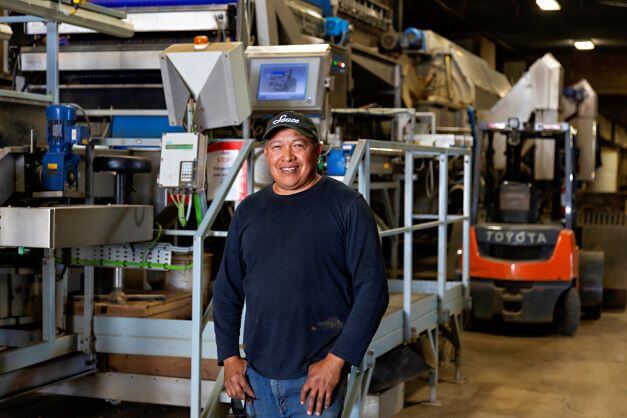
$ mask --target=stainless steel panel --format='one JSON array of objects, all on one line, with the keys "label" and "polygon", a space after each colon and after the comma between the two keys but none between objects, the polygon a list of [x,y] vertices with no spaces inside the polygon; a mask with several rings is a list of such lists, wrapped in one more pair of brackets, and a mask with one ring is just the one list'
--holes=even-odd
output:
[{"label": "stainless steel panel", "polygon": [[113,244],[151,240],[153,232],[153,207],[146,205],[111,205],[109,206],[65,206],[42,208],[24,208],[6,207],[0,208],[0,246],[15,247],[19,246],[37,248],[62,248],[95,245]]},{"label": "stainless steel panel", "polygon": [[[104,399],[113,399],[130,402],[137,402],[188,407],[190,403],[190,379],[119,373],[98,373],[91,376],[67,381],[43,390],[42,392],[49,394],[77,396]],[[202,382],[201,400],[204,405],[216,382],[204,380]],[[228,402],[225,397],[221,402]]]},{"label": "stainless steel panel", "polygon": [[3,351],[0,355],[0,374],[8,373],[26,367],[40,363],[76,351],[76,335],[72,334],[59,337],[52,341],[36,344],[30,346]]},{"label": "stainless steel panel", "polygon": [[[59,71],[117,70],[156,70],[160,69],[159,55],[161,49],[149,50],[151,49],[139,50],[107,50],[102,49],[95,51],[83,51],[65,50],[59,53]],[[35,49],[26,49],[21,55],[21,64],[23,71],[46,71],[46,53]]]},{"label": "stainless steel panel", "polygon": [[[220,29],[218,20],[224,21],[224,26],[228,26],[227,14],[225,10],[201,10],[216,6],[203,6],[202,9],[178,11],[172,10],[164,12],[160,11],[152,11],[144,13],[134,12],[127,13],[128,20],[133,26],[135,32],[166,32],[189,31],[207,31]],[[93,30],[64,23],[59,26],[59,34],[90,33],[94,33]],[[46,33],[46,28],[45,23],[39,22],[31,22],[27,24],[27,33],[30,35],[42,35]],[[222,9],[226,8],[226,5],[221,5]],[[86,6],[91,3],[85,3]]]},{"label": "stainless steel panel", "polygon": [[27,368],[11,372],[0,376],[0,400],[3,401],[15,396],[24,394],[39,388],[45,387],[51,383],[55,383],[91,372],[95,369],[95,363],[90,356],[80,354],[66,357],[57,361],[40,364]]}]

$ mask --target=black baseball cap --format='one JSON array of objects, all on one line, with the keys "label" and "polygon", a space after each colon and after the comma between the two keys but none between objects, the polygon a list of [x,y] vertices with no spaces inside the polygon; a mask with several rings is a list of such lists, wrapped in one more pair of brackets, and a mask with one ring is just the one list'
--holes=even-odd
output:
[{"label": "black baseball cap", "polygon": [[291,111],[285,111],[274,116],[267,124],[262,140],[265,141],[269,139],[279,130],[285,128],[292,128],[308,138],[316,139],[318,138],[318,134],[316,126],[310,118],[300,113]]}]

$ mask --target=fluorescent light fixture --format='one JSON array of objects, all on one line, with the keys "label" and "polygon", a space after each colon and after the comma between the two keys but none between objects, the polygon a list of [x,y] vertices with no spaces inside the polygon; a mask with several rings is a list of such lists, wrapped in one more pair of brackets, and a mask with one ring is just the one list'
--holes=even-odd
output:
[{"label": "fluorescent light fixture", "polygon": [[591,50],[595,48],[595,47],[594,43],[590,40],[584,40],[580,41],[575,41],[574,44],[575,48],[579,50]]},{"label": "fluorescent light fixture", "polygon": [[557,11],[561,10],[561,6],[557,0],[536,0],[536,3],[541,10],[548,11]]}]

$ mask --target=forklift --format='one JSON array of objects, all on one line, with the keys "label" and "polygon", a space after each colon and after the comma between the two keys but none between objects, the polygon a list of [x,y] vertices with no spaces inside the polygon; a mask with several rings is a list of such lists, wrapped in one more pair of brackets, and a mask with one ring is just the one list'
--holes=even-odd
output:
[{"label": "forklift", "polygon": [[[484,168],[484,190],[481,207],[484,220],[477,224],[479,193],[474,194],[469,254],[473,318],[484,320],[500,318],[505,322],[518,323],[552,323],[556,332],[565,335],[573,335],[578,328],[583,309],[598,319],[601,311],[603,284],[602,268],[580,268],[581,263],[589,259],[580,250],[575,233],[573,197],[576,190],[574,140],[570,125],[566,123],[521,123],[513,117],[505,123],[490,123],[482,126],[482,142],[487,139]],[[535,139],[555,141],[553,180],[534,180],[532,152],[527,152]],[[506,142],[504,170],[495,170],[494,147],[495,134],[504,135]],[[479,190],[478,184],[481,150],[480,144],[475,152],[475,191]]]}]

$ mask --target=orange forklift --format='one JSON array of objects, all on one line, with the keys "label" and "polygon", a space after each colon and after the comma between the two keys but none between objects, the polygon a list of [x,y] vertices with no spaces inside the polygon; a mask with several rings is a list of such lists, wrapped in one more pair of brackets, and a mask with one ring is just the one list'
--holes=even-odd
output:
[{"label": "orange forklift", "polygon": [[[482,142],[487,139],[486,160],[483,168],[484,192],[480,203],[478,193],[474,193],[473,210],[473,224],[470,234],[469,259],[473,318],[487,320],[500,316],[505,322],[528,323],[554,323],[556,333],[573,336],[580,322],[581,312],[585,309],[598,319],[601,311],[603,283],[602,267],[580,269],[581,253],[575,236],[573,198],[576,188],[574,138],[568,123],[521,123],[515,118],[503,123],[492,123],[482,126]],[[526,143],[535,139],[555,141],[553,180],[534,180],[534,152],[522,153],[533,149]],[[494,142],[496,133],[504,136],[506,141],[505,158],[505,170],[496,170],[494,162]],[[484,221],[476,224],[478,209],[481,209]],[[475,152],[475,163],[481,154],[480,145]],[[478,185],[479,175],[475,175],[475,191],[479,190]],[[581,270],[592,272],[581,277]],[[481,164],[474,164],[477,173]]]}]

